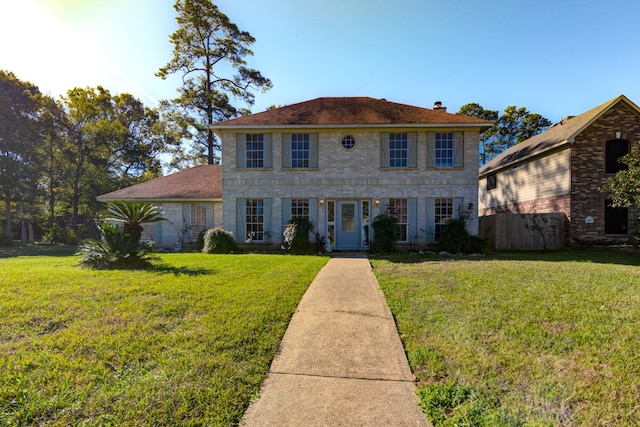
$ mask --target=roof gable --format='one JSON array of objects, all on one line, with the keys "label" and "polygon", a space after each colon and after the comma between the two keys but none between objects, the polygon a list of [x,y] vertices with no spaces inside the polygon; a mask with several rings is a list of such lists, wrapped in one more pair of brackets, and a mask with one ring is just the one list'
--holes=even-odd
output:
[{"label": "roof gable", "polygon": [[315,99],[217,123],[212,126],[215,130],[230,127],[259,127],[314,126],[332,126],[376,125],[380,126],[389,125],[441,125],[476,126],[485,129],[490,127],[492,123],[479,119],[457,114],[452,114],[441,111],[390,102],[383,99],[376,99],[368,97],[328,97]]},{"label": "roof gable", "polygon": [[480,170],[480,176],[482,176],[512,164],[572,142],[580,133],[613,107],[621,102],[640,115],[640,108],[635,104],[623,95],[621,95],[577,116],[565,119],[553,125],[547,130],[524,141],[515,145],[502,153],[483,166]]},{"label": "roof gable", "polygon": [[96,197],[100,201],[105,202],[113,200],[182,200],[209,200],[222,198],[222,165],[200,165],[175,173],[160,177]]}]

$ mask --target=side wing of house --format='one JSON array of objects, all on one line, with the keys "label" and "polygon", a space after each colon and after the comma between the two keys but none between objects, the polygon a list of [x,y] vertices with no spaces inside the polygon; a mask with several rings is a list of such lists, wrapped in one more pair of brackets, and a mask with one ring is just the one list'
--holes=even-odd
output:
[{"label": "side wing of house", "polygon": [[571,150],[569,145],[564,145],[558,149],[547,152],[540,156],[524,160],[481,176],[479,182],[479,212],[481,216],[490,215],[497,213],[539,213],[562,212],[569,216],[570,212],[571,170]]},{"label": "side wing of house", "polygon": [[155,205],[159,206],[165,214],[166,220],[155,223],[143,224],[144,229],[142,239],[154,242],[156,247],[169,249],[180,248],[185,245],[197,243],[201,233],[209,228],[222,227],[222,201],[192,201],[184,200],[182,201],[154,201]]}]

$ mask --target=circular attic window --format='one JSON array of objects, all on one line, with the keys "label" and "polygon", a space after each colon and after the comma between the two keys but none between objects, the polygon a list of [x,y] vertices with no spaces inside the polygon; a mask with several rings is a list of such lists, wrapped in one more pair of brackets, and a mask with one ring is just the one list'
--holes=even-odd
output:
[{"label": "circular attic window", "polygon": [[352,135],[347,135],[342,138],[342,139],[341,143],[342,147],[348,150],[350,150],[354,148],[355,144],[355,140]]}]

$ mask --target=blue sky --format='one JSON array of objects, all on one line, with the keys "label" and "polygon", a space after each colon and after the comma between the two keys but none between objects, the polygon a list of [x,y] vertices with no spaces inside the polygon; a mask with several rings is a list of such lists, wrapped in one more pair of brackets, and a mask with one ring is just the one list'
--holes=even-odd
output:
[{"label": "blue sky", "polygon": [[[514,0],[221,0],[216,3],[241,29],[249,32],[257,39],[248,63],[273,81],[273,90],[256,94],[255,113],[273,104],[284,105],[324,96],[368,96],[430,108],[439,100],[453,113],[466,103],[477,102],[486,108],[501,110],[508,105],[524,106],[555,122],[566,115],[577,115],[622,93],[640,104],[640,26],[636,23],[640,12],[640,1],[540,0],[535,2]],[[151,106],[160,99],[173,97],[180,80],[162,81],[153,74],[171,58],[169,36],[176,27],[172,0],[0,0],[0,68],[12,71],[20,78],[39,85],[43,92],[56,96],[75,86],[103,86],[115,93],[130,92]]]}]

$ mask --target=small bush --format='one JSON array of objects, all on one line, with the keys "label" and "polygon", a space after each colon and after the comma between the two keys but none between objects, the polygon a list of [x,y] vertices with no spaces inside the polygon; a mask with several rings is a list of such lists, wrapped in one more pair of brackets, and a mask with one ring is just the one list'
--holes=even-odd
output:
[{"label": "small bush", "polygon": [[315,232],[314,235],[315,240],[314,241],[314,249],[315,253],[325,253],[327,249],[326,246],[327,242],[326,237],[318,232]]},{"label": "small bush", "polygon": [[228,232],[221,228],[215,228],[213,229],[209,229],[205,231],[202,252],[209,254],[220,254],[239,253],[240,251],[231,232]]},{"label": "small bush", "polygon": [[150,260],[155,259],[151,254],[153,247],[151,242],[140,242],[137,237],[126,232],[122,227],[109,224],[102,224],[100,227],[101,239],[97,240],[89,239],[82,242],[80,246],[77,254],[82,256],[80,263],[81,266],[97,269],[105,269],[113,267],[130,268],[140,268],[148,266]]},{"label": "small bush", "polygon": [[315,247],[315,243],[311,242],[309,236],[314,228],[313,224],[307,218],[301,217],[295,217],[290,220],[283,234],[284,238],[282,249],[288,254],[306,254],[313,253]]},{"label": "small bush", "polygon": [[486,244],[485,240],[477,236],[474,236],[469,233],[466,227],[471,214],[473,204],[469,204],[467,208],[464,212],[459,212],[459,218],[451,220],[444,225],[438,247],[442,250],[451,253],[483,253],[485,249]]},{"label": "small bush", "polygon": [[470,235],[466,227],[466,222],[461,219],[454,219],[444,225],[439,244],[440,250],[446,251],[450,253],[463,253],[467,254],[472,253],[483,253],[486,245],[486,243],[481,237]]},{"label": "small bush", "polygon": [[396,252],[396,234],[395,234],[397,222],[395,218],[391,217],[385,213],[375,217],[372,223],[374,234],[374,239],[370,249],[372,253],[391,253]]}]

